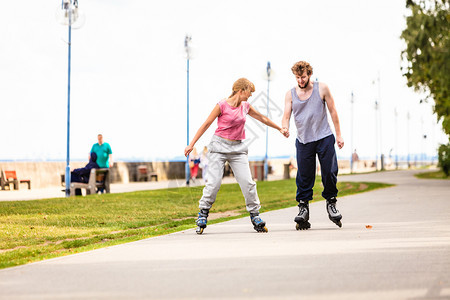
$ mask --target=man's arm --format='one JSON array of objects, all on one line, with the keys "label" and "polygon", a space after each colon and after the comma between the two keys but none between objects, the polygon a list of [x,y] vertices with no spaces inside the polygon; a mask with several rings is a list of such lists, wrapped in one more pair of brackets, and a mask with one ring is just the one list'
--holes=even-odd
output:
[{"label": "man's arm", "polygon": [[337,144],[340,150],[344,145],[344,141],[341,135],[340,124],[338,114],[336,109],[334,100],[329,89],[327,85],[323,83],[320,83],[320,91],[326,103],[335,128],[336,134],[336,138]]},{"label": "man's arm", "polygon": [[286,94],[285,97],[285,103],[284,112],[282,120],[282,128],[286,129],[288,133],[289,131],[289,127],[290,119],[292,111],[292,97],[290,89]]}]

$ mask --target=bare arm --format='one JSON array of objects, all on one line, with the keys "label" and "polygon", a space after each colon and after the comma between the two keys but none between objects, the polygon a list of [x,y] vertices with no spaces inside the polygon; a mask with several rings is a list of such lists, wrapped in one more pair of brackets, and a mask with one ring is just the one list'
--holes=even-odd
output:
[{"label": "bare arm", "polygon": [[220,114],[220,108],[218,104],[217,104],[212,111],[206,120],[200,127],[194,137],[190,143],[185,149],[184,153],[186,157],[190,154],[189,153],[193,150],[195,144],[214,121]]},{"label": "bare arm", "polygon": [[112,154],[109,154],[109,162],[110,168],[112,168],[114,164],[112,157]]},{"label": "bare arm", "polygon": [[289,135],[289,127],[290,119],[292,112],[292,96],[290,91],[288,91],[285,96],[285,103],[284,112],[282,120],[282,126],[288,133]]},{"label": "bare arm", "polygon": [[320,91],[323,96],[323,99],[326,101],[327,107],[330,113],[331,118],[335,128],[336,134],[336,138],[337,144],[340,150],[344,145],[344,141],[341,135],[340,124],[338,114],[336,109],[334,100],[329,89],[327,85],[321,82]]},{"label": "bare arm", "polygon": [[267,117],[258,112],[257,110],[250,105],[248,114],[255,119],[261,122],[266,125],[278,130],[279,131],[284,135],[287,137],[286,132],[288,133],[288,131],[287,131],[276,124],[271,120]]}]

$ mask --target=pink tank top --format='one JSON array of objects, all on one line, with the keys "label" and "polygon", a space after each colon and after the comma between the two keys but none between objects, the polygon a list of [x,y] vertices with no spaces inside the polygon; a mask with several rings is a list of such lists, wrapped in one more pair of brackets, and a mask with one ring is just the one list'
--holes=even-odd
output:
[{"label": "pink tank top", "polygon": [[244,125],[245,127],[246,116],[249,110],[250,104],[246,101],[241,102],[240,106],[236,107],[233,107],[228,104],[225,99],[218,102],[221,112],[218,118],[218,127],[215,132],[215,135],[219,136],[226,139],[233,140],[245,140],[245,132]]}]

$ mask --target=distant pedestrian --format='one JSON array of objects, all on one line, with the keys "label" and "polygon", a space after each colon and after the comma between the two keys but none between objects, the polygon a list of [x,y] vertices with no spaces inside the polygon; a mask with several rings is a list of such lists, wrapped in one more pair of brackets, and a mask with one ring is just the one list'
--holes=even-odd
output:
[{"label": "distant pedestrian", "polygon": [[[98,143],[94,144],[91,149],[91,153],[93,152],[97,154],[97,164],[98,164],[100,168],[108,168],[113,167],[112,152],[110,145],[107,143],[103,142],[103,138],[102,134],[98,134]],[[104,188],[100,188],[97,190],[101,193],[105,192],[104,191]]]},{"label": "distant pedestrian", "polygon": [[199,166],[202,170],[202,177],[205,183],[208,181],[207,174],[208,170],[209,158],[209,153],[207,146],[204,146],[204,148],[201,154],[200,158],[200,162]]},{"label": "distant pedestrian", "polygon": [[194,147],[192,152],[190,153],[189,158],[190,176],[192,181],[195,182],[198,174],[199,167],[200,161],[200,157],[195,147]]},{"label": "distant pedestrian", "polygon": [[[297,175],[296,179],[297,189],[296,199],[299,207],[299,214],[294,218],[298,229],[310,229],[309,216],[309,201],[313,199],[313,187],[315,182],[316,154],[318,155],[321,168],[322,181],[324,188],[322,195],[326,200],[327,211],[330,219],[340,227],[342,226],[341,221],[342,216],[336,208],[337,184],[338,165],[334,145],[336,141],[339,148],[344,147],[344,141],[341,135],[339,120],[334,100],[327,85],[320,82],[314,82],[310,80],[313,70],[310,64],[299,60],[291,69],[298,84],[286,93],[285,100],[285,106],[282,124],[284,129],[288,131],[291,114],[293,114],[297,130],[296,146],[297,152]],[[333,122],[336,133],[336,139],[330,128],[327,117],[327,107]]]},{"label": "distant pedestrian", "polygon": [[103,138],[102,134],[98,134],[98,143],[96,143],[92,146],[91,151],[91,152],[95,152],[97,155],[97,162],[101,169],[102,168],[108,168],[113,167],[112,151],[110,145],[107,143],[103,142]]},{"label": "distant pedestrian", "polygon": [[356,169],[358,168],[359,157],[355,148],[354,151],[352,155],[352,170],[351,170],[352,172]]},{"label": "distant pedestrian", "polygon": [[256,111],[247,101],[255,90],[253,83],[243,77],[234,83],[232,89],[232,93],[229,97],[218,102],[206,120],[201,126],[190,143],[185,149],[185,156],[189,155],[197,141],[217,118],[217,128],[211,142],[208,147],[210,151],[209,160],[208,180],[203,191],[203,195],[199,202],[200,211],[196,222],[198,226],[197,233],[201,234],[206,226],[209,211],[216,199],[216,196],[221,184],[225,163],[228,161],[244,195],[247,210],[250,214],[251,221],[255,229],[259,232],[267,232],[264,221],[259,217],[260,203],[256,188],[256,183],[253,181],[248,160],[248,147],[243,141],[245,138],[245,132],[244,128],[247,114],[259,121],[278,130],[287,137],[288,133],[265,116]]}]

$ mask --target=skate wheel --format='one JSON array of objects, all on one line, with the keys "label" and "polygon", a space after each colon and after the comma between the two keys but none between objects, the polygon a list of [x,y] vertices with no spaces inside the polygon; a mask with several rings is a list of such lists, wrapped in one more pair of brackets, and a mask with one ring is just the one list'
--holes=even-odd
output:
[{"label": "skate wheel", "polygon": [[199,227],[198,229],[197,227],[196,233],[198,234],[202,234],[204,230],[204,228]]},{"label": "skate wheel", "polygon": [[310,223],[308,222],[304,223],[297,223],[296,226],[296,230],[306,230],[310,228]]},{"label": "skate wheel", "polygon": [[268,230],[266,226],[262,227],[256,227],[255,225],[254,229],[258,232],[268,232]]}]

